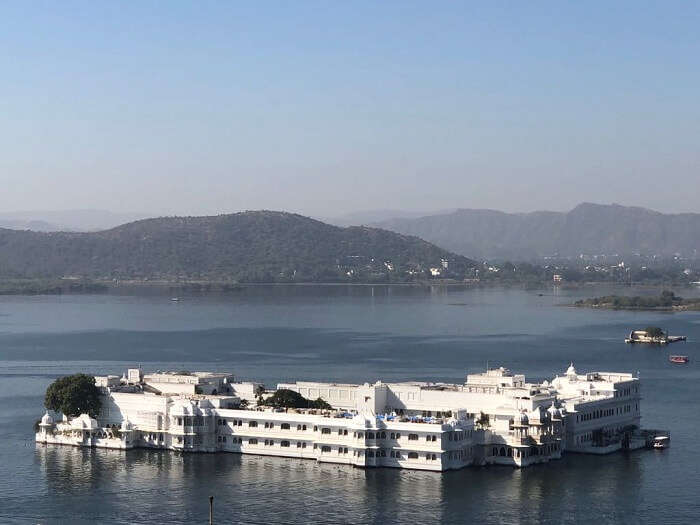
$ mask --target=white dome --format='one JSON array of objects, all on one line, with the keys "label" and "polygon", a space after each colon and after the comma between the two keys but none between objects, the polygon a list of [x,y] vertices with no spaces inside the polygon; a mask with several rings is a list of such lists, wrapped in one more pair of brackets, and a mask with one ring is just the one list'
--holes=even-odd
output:
[{"label": "white dome", "polygon": [[81,429],[88,429],[93,430],[99,428],[96,420],[92,418],[87,414],[82,414],[71,421],[71,427]]},{"label": "white dome", "polygon": [[529,419],[525,411],[523,411],[516,417],[516,422],[521,425],[528,425],[529,423]]},{"label": "white dome", "polygon": [[46,410],[46,413],[42,416],[41,421],[41,425],[52,425],[54,424],[54,420],[52,416]]},{"label": "white dome", "polygon": [[552,404],[547,411],[552,419],[560,419],[561,415],[560,411],[556,408],[554,402],[552,402]]},{"label": "white dome", "polygon": [[577,374],[575,367],[574,368],[573,363],[571,363],[566,372],[566,375],[569,376],[576,376]]}]

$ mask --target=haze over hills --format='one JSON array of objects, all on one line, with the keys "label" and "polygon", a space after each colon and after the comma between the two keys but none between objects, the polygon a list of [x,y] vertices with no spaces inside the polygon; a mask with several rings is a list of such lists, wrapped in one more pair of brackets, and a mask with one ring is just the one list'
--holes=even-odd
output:
[{"label": "haze over hills", "polygon": [[79,209],[77,210],[59,210],[0,212],[0,228],[5,228],[48,232],[53,231],[97,231],[112,228],[128,222],[146,218],[148,214],[136,213],[119,213],[103,210]]},{"label": "haze over hills", "polygon": [[603,254],[656,254],[668,256],[678,253],[691,257],[696,256],[700,247],[700,214],[691,213],[675,214],[664,214],[644,208],[584,203],[567,212],[540,211],[529,213],[506,213],[494,210],[460,209],[451,213],[414,218],[400,218],[377,222],[372,225],[408,235],[414,235],[454,252],[482,259],[501,259],[523,260],[553,255],[568,256]]},{"label": "haze over hills", "polygon": [[379,209],[375,210],[368,210],[351,212],[341,215],[331,217],[319,218],[324,222],[338,226],[347,227],[347,226],[368,225],[394,219],[409,219],[418,218],[430,215],[438,215],[452,212],[454,209],[429,212],[425,211]]},{"label": "haze over hills", "polygon": [[463,277],[473,266],[473,262],[417,238],[375,228],[361,227],[340,228],[296,214],[268,211],[253,211],[210,217],[168,217],[143,220],[126,224],[110,230],[88,233],[48,233],[0,229],[0,278],[54,278],[64,276],[105,278],[234,280],[244,282],[298,282],[409,281],[429,277],[431,267],[441,267],[443,258],[448,261],[449,270],[441,270],[442,277]]}]

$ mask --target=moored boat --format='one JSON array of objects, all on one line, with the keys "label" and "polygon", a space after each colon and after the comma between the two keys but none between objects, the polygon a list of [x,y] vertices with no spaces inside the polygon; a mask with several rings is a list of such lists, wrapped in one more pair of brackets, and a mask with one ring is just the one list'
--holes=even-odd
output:
[{"label": "moored boat", "polygon": [[670,444],[670,440],[668,436],[656,436],[654,439],[652,447],[655,449],[663,449],[668,448]]},{"label": "moored boat", "polygon": [[689,362],[689,358],[688,356],[680,355],[672,355],[670,356],[669,357],[669,361],[673,363],[685,364]]}]

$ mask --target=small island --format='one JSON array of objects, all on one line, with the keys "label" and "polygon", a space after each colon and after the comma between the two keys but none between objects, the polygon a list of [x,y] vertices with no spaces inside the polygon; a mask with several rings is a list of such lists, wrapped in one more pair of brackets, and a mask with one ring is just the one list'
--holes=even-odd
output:
[{"label": "small island", "polygon": [[612,295],[579,300],[574,303],[574,306],[581,307],[612,309],[637,310],[661,310],[668,311],[691,310],[700,310],[700,298],[689,299],[685,299],[676,295],[673,291],[665,290],[658,296],[628,296]]}]

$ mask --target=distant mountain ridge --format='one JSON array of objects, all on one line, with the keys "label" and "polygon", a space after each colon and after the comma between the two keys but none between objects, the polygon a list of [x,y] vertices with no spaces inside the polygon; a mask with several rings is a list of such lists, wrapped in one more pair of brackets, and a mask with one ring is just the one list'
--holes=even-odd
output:
[{"label": "distant mountain ridge", "polygon": [[507,213],[493,210],[461,209],[450,213],[411,219],[400,218],[378,222],[372,225],[408,235],[415,235],[448,250],[475,258],[505,258],[517,260],[553,255],[568,256],[603,254],[616,254],[625,255],[637,253],[668,256],[678,253],[688,256],[695,256],[700,248],[700,213],[665,214],[640,207],[583,203],[568,212],[539,211],[528,213]]},{"label": "distant mountain ridge", "polygon": [[450,267],[442,275],[463,276],[474,263],[465,257],[456,255],[420,239],[376,228],[360,227],[339,228],[296,214],[268,211],[253,211],[210,217],[169,217],[141,220],[100,232],[82,233],[55,232],[49,233],[0,229],[0,277],[26,278],[74,276],[94,278],[185,279],[219,279],[249,282],[388,281],[414,280],[433,267],[440,267],[444,258]]}]

